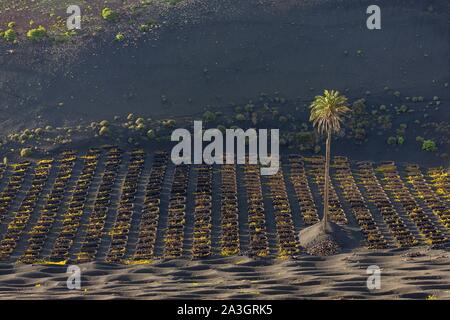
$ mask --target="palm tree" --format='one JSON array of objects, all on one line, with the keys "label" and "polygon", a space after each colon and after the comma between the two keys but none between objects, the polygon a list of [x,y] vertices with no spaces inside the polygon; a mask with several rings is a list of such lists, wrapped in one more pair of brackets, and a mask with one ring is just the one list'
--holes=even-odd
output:
[{"label": "palm tree", "polygon": [[338,91],[330,90],[325,90],[323,96],[316,96],[310,107],[311,111],[310,120],[319,133],[319,134],[326,135],[326,152],[325,171],[324,175],[325,179],[324,188],[324,210],[323,221],[324,231],[326,231],[326,226],[328,221],[329,203],[329,178],[330,156],[330,151],[331,137],[332,133],[338,133],[341,128],[342,118],[344,114],[350,110],[347,105],[347,98],[339,93]]}]

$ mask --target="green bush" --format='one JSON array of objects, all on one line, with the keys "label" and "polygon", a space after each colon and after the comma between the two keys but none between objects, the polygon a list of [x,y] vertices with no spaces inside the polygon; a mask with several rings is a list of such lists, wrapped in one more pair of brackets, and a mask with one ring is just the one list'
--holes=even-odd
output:
[{"label": "green bush", "polygon": [[117,12],[116,12],[111,9],[107,7],[105,7],[102,11],[101,16],[102,14],[103,19],[109,21],[116,21],[118,17],[118,16]]},{"label": "green bush", "polygon": [[299,133],[295,133],[294,139],[297,144],[309,145],[313,143],[314,141],[314,136],[312,132],[297,132]]},{"label": "green bush", "polygon": [[147,22],[149,23],[142,24],[138,27],[139,31],[144,32],[150,31],[150,30],[156,26],[157,26],[157,22],[152,20],[152,21]]},{"label": "green bush", "polygon": [[154,131],[151,129],[147,131],[147,137],[149,140],[153,140],[156,136]]},{"label": "green bush", "polygon": [[30,148],[23,148],[22,150],[21,148],[20,155],[22,157],[30,157],[32,154],[32,149]]},{"label": "green bush", "polygon": [[432,140],[424,140],[422,144],[422,150],[430,152],[434,152],[437,151],[437,147],[435,142]]},{"label": "green bush", "polygon": [[140,117],[141,118],[136,119],[135,124],[139,126],[140,125],[144,125],[145,123],[145,122],[144,118]]},{"label": "green bush", "polygon": [[288,122],[288,118],[285,116],[280,116],[279,118],[279,122],[282,123],[287,123]]},{"label": "green bush", "polygon": [[408,107],[406,105],[402,105],[398,108],[398,112],[401,113],[406,113],[408,111]]},{"label": "green bush", "polygon": [[36,28],[32,29],[30,29],[27,33],[27,38],[34,41],[44,39],[47,35],[47,30],[41,25]]},{"label": "green bush", "polygon": [[235,118],[237,121],[245,121],[246,119],[245,115],[244,115],[240,113],[236,115]]},{"label": "green bush", "polygon": [[397,138],[393,136],[390,136],[387,140],[388,145],[396,145],[397,143]]},{"label": "green bush", "polygon": [[353,130],[354,138],[357,140],[361,141],[365,139],[366,137],[366,133],[365,129],[361,128],[357,128]]},{"label": "green bush", "polygon": [[176,123],[177,122],[173,119],[169,119],[167,120],[163,120],[162,125],[163,123],[163,126],[167,128],[171,128],[175,127]]},{"label": "green bush", "polygon": [[397,145],[399,146],[404,144],[405,140],[405,138],[403,136],[399,135],[397,136],[391,136],[387,139],[387,143],[390,145]]},{"label": "green bush", "polygon": [[145,130],[146,128],[145,124],[144,123],[140,123],[136,125],[136,129],[139,130]]},{"label": "green bush", "polygon": [[124,40],[125,38],[124,34],[120,32],[116,34],[115,39],[116,41],[120,42]]},{"label": "green bush", "polygon": [[366,108],[365,101],[366,103],[365,99],[359,99],[354,102],[352,106],[352,111],[356,114],[363,114],[365,111]]},{"label": "green bush", "polygon": [[254,108],[254,105],[250,103],[244,106],[244,110],[249,113],[250,112],[252,112]]},{"label": "green bush", "polygon": [[203,120],[206,122],[214,122],[216,119],[217,118],[215,113],[210,111],[206,111],[203,115]]},{"label": "green bush", "polygon": [[389,115],[379,115],[377,119],[378,123],[380,124],[383,129],[390,129],[392,127],[391,116]]},{"label": "green bush", "polygon": [[10,42],[14,42],[16,40],[17,36],[15,31],[14,30],[10,28],[5,31],[3,37],[6,41]]},{"label": "green bush", "polygon": [[150,30],[150,27],[149,26],[145,24],[142,24],[138,27],[139,31],[144,32],[146,32]]},{"label": "green bush", "polygon": [[108,127],[107,126],[103,126],[99,131],[99,135],[101,136],[105,136],[109,135],[110,131]]}]

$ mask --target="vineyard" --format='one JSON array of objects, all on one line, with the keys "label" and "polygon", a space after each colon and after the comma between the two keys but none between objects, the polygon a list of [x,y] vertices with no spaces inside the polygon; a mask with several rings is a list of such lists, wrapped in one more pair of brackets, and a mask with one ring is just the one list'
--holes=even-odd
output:
[{"label": "vineyard", "polygon": [[[126,264],[144,264],[156,259],[170,259],[183,257],[199,259],[211,256],[247,255],[251,257],[267,257],[285,259],[303,254],[298,238],[299,231],[321,219],[324,179],[323,170],[324,158],[320,156],[283,155],[279,172],[272,176],[261,176],[259,165],[173,165],[167,152],[161,151],[153,153],[138,149],[127,152],[114,147],[103,149],[92,149],[85,153],[66,150],[54,158],[0,166],[0,261],[5,262],[56,264],[98,261]],[[362,247],[374,250],[421,245],[439,245],[448,241],[450,225],[450,175],[442,168],[423,168],[413,164],[356,162],[338,155],[331,160],[330,219],[338,224],[348,226],[358,231]]]}]

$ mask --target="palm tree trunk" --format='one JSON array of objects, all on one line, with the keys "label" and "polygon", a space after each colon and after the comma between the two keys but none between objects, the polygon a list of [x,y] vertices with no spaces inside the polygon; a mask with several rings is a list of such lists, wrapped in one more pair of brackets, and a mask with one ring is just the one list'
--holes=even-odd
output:
[{"label": "palm tree trunk", "polygon": [[330,158],[330,154],[331,136],[331,132],[330,130],[327,134],[326,145],[326,154],[325,165],[324,180],[325,178],[324,187],[324,211],[323,222],[324,230],[326,233],[326,226],[328,221],[329,205],[329,183],[330,177],[329,179]]}]

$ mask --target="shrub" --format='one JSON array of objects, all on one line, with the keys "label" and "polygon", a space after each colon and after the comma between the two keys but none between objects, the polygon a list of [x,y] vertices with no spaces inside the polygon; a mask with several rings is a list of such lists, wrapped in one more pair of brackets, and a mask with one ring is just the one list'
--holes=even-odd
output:
[{"label": "shrub", "polygon": [[295,140],[297,144],[301,144],[308,145],[313,143],[314,141],[314,136],[312,132],[299,132],[295,134]]},{"label": "shrub", "polygon": [[285,116],[280,116],[279,118],[279,122],[282,123],[287,123],[288,122],[288,118]]},{"label": "shrub", "polygon": [[203,120],[206,122],[214,122],[216,119],[217,118],[215,113],[210,111],[206,111],[203,115]]},{"label": "shrub", "polygon": [[236,115],[235,118],[237,121],[245,121],[246,119],[245,115],[244,115],[240,113]]},{"label": "shrub", "polygon": [[120,32],[116,34],[115,39],[116,41],[120,42],[124,40],[125,38],[124,34]]},{"label": "shrub", "polygon": [[380,124],[383,129],[390,129],[392,126],[392,124],[390,115],[382,115],[377,118],[378,123]]},{"label": "shrub", "polygon": [[146,127],[144,123],[141,123],[137,125],[136,128],[138,130],[144,130]]},{"label": "shrub", "polygon": [[101,16],[102,14],[103,19],[109,21],[113,21],[117,20],[118,16],[117,12],[116,12],[111,9],[107,7],[105,7],[102,11]]},{"label": "shrub", "polygon": [[31,29],[27,32],[27,38],[34,41],[39,40],[41,40],[47,36],[47,31],[44,27],[40,25],[37,28]]},{"label": "shrub", "polygon": [[16,32],[12,29],[10,28],[5,31],[3,36],[6,41],[13,42],[15,41],[17,37]]},{"label": "shrub", "polygon": [[107,126],[103,126],[99,131],[99,135],[102,136],[104,136],[109,135],[110,131],[108,127]]},{"label": "shrub", "polygon": [[408,107],[406,105],[402,105],[398,108],[398,112],[401,113],[406,113],[408,111]]},{"label": "shrub", "polygon": [[426,151],[433,152],[437,151],[437,147],[435,142],[432,140],[424,140],[422,144],[422,150]]},{"label": "shrub", "polygon": [[387,140],[388,145],[396,145],[397,143],[397,138],[392,136],[390,136]]},{"label": "shrub", "polygon": [[404,144],[405,140],[405,138],[403,136],[399,135],[397,136],[391,136],[387,139],[387,143],[390,145],[399,145],[399,146]]},{"label": "shrub", "polygon": [[366,103],[365,99],[359,99],[354,102],[352,106],[352,109],[355,114],[363,114],[365,111],[366,108],[365,101]]},{"label": "shrub", "polygon": [[141,125],[145,124],[145,120],[142,118],[138,118],[137,120],[136,118],[135,124],[137,125]]},{"label": "shrub", "polygon": [[152,20],[152,21],[147,22],[149,23],[142,24],[138,27],[139,31],[144,32],[146,32],[157,26],[157,22]]},{"label": "shrub", "polygon": [[366,133],[365,129],[361,128],[357,128],[353,130],[354,137],[356,140],[360,140],[361,141],[365,139],[366,137]]},{"label": "shrub", "polygon": [[22,150],[21,148],[20,155],[22,157],[30,157],[32,154],[32,149],[30,148],[23,148]]},{"label": "shrub", "polygon": [[141,24],[138,29],[140,30],[138,31],[145,32],[149,31],[150,27],[149,26],[145,24]]},{"label": "shrub", "polygon": [[165,120],[164,119],[163,124],[166,128],[172,128],[176,125],[176,121],[172,119],[167,119],[169,120]]},{"label": "shrub", "polygon": [[147,134],[147,138],[150,140],[153,140],[155,137],[156,136],[154,131],[151,129],[149,131],[148,129],[146,136]]},{"label": "shrub", "polygon": [[247,112],[252,112],[254,108],[254,105],[250,103],[244,106],[244,110]]}]

